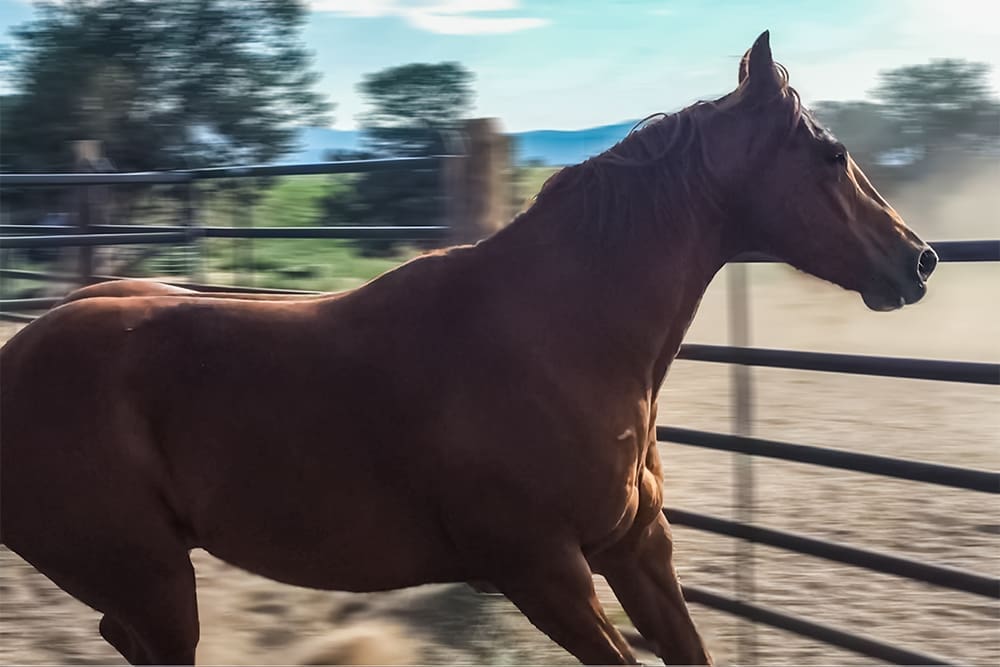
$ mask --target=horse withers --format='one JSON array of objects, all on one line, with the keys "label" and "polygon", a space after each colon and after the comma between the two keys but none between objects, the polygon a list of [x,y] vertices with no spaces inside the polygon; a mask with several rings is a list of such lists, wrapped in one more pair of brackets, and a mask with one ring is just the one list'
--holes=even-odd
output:
[{"label": "horse withers", "polygon": [[435,582],[485,581],[502,591],[534,624],[584,663],[632,663],[634,655],[594,595],[593,573],[604,575],[636,627],[668,663],[710,663],[710,656],[691,620],[673,567],[671,530],[662,513],[662,471],[655,438],[657,392],[710,279],[741,251],[763,251],[861,295],[870,309],[889,310],[919,300],[937,259],[870,184],[844,147],[801,105],[763,34],[743,59],[736,91],[645,124],[607,152],[553,175],[527,211],[486,241],[421,257],[337,297],[285,301],[205,298],[183,294],[84,298],[56,308],[22,330],[0,351],[2,430],[0,519],[4,543],[73,596],[104,613],[100,633],[132,663],[192,663],[200,633],[190,549],[198,547],[249,571],[298,586],[353,591],[375,591]]}]

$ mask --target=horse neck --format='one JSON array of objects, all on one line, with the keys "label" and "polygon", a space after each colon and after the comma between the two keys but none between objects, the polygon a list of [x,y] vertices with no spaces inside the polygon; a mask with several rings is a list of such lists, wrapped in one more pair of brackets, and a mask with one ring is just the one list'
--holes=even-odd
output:
[{"label": "horse neck", "polygon": [[695,220],[678,215],[675,229],[655,228],[659,221],[639,219],[609,221],[610,225],[622,224],[623,239],[601,246],[575,223],[585,217],[585,198],[581,192],[569,192],[556,203],[540,202],[483,245],[490,247],[506,275],[501,279],[509,289],[521,291],[522,303],[534,302],[552,317],[552,331],[564,330],[576,340],[586,335],[593,358],[606,358],[612,353],[615,364],[634,378],[638,373],[652,389],[659,387],[710,281],[733,252],[724,246],[724,222],[721,215],[701,214]]}]

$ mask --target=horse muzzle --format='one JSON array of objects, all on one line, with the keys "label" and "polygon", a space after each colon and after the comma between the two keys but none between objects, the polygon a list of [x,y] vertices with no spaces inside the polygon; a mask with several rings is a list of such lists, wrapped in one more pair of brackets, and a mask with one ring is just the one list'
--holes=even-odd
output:
[{"label": "horse muzzle", "polygon": [[923,244],[919,247],[905,253],[903,260],[892,264],[876,275],[867,288],[861,291],[863,301],[869,309],[882,312],[895,310],[907,305],[916,303],[922,299],[926,292],[926,283],[937,266],[938,257],[935,251],[927,244]]}]

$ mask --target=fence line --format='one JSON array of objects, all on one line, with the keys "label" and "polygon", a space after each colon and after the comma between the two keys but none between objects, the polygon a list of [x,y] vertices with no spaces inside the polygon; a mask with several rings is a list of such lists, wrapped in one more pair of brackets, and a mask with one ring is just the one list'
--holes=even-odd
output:
[{"label": "fence line", "polygon": [[[661,441],[786,460],[989,493],[1000,493],[1000,473],[733,435],[659,426],[656,437]],[[677,359],[767,367],[993,385],[1000,384],[1000,364],[838,354],[728,346],[689,344],[682,346]],[[673,523],[737,538],[996,599],[1000,597],[1000,580],[983,575],[844,545],[796,534],[673,508],[663,509]],[[340,227],[288,228],[92,226],[83,234],[70,233],[80,229],[5,225],[0,231],[20,235],[0,237],[0,246],[16,248],[108,245],[120,243],[161,243],[188,242],[197,238],[369,238],[399,238],[391,235],[408,232],[418,235],[404,238],[440,238],[449,227]],[[161,173],[109,174],[0,174],[0,186],[111,185],[123,183],[174,184],[206,179],[434,168],[455,155],[373,161],[223,168]],[[901,664],[948,664],[944,658],[903,648],[695,587],[684,587],[687,600],[873,657]],[[941,262],[1000,262],[1000,240],[934,242]],[[44,307],[49,299],[12,299],[0,301],[0,307]],[[32,272],[3,269],[0,277],[57,279]],[[179,283],[202,291],[243,290],[247,288]],[[737,257],[736,262],[768,262],[774,259],[757,253]],[[0,312],[0,317],[23,321],[30,315]],[[738,399],[747,401],[748,386]]]},{"label": "fence line", "polygon": [[930,564],[899,556],[833,543],[799,534],[747,524],[676,508],[664,508],[664,514],[671,523],[726,536],[809,555],[955,590],[1000,600],[1000,579],[957,568]]},{"label": "fence line", "polygon": [[855,452],[831,448],[804,445],[742,436],[663,426],[658,426],[656,430],[658,440],[678,444],[746,454],[884,476],[911,481],[934,484],[987,493],[1000,493],[1000,473]]},{"label": "fence line", "polygon": [[396,158],[292,164],[219,167],[184,170],[144,172],[5,174],[0,174],[0,187],[73,186],[137,184],[156,185],[175,185],[210,179],[359,173],[439,168],[446,160],[463,157],[458,155],[436,155],[438,156]]},{"label": "fence line", "polygon": [[856,633],[849,632],[824,624],[817,623],[763,606],[746,603],[700,587],[684,586],[683,591],[686,600],[758,622],[864,655],[900,665],[952,665],[957,664],[945,658],[896,646]]},{"label": "fence line", "polygon": [[788,369],[926,380],[1000,385],[1000,364],[989,363],[847,354],[696,344],[685,344],[679,351],[677,359]]}]

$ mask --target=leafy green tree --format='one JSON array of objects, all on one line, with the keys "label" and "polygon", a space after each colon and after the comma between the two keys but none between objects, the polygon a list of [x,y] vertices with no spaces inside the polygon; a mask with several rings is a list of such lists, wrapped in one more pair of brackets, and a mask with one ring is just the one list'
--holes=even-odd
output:
[{"label": "leafy green tree", "polygon": [[[359,119],[364,135],[363,141],[366,154],[372,157],[408,157],[444,154],[462,149],[447,139],[455,137],[473,104],[472,74],[459,63],[445,62],[436,64],[415,63],[387,69],[365,76],[358,88],[370,107]],[[357,197],[351,208],[354,223],[378,225],[424,225],[441,223],[444,216],[444,200],[442,194],[442,175],[436,170],[372,172],[357,180]],[[376,255],[392,253],[396,245],[388,241],[364,241],[358,243],[366,254]],[[343,200],[331,198],[327,208],[331,217],[344,214]]]},{"label": "leafy green tree", "polygon": [[855,160],[865,169],[876,165],[883,154],[901,146],[901,140],[898,122],[887,113],[882,105],[861,101],[823,101],[815,104],[812,109],[815,114],[849,149]]},{"label": "leafy green tree", "polygon": [[928,63],[902,67],[882,72],[877,85],[870,93],[872,101],[818,102],[813,107],[816,114],[849,148],[855,158],[880,186],[889,187],[917,178],[941,166],[941,161],[960,155],[964,159],[996,153],[1000,145],[1000,102],[989,84],[989,64],[960,60],[934,60]]},{"label": "leafy green tree", "polygon": [[0,128],[4,168],[21,171],[65,170],[73,166],[68,142],[81,139],[101,139],[105,153],[119,170],[169,169],[220,163],[270,161],[293,148],[297,126],[322,121],[330,107],[313,88],[319,76],[310,69],[310,54],[300,46],[299,32],[306,17],[306,4],[298,0],[172,0],[163,3],[140,0],[82,0],[39,4],[37,18],[13,31],[14,43],[5,57],[13,94],[4,98]]},{"label": "leafy green tree", "polygon": [[906,66],[881,73],[878,85],[870,94],[883,108],[886,115],[898,123],[902,144],[921,148],[928,157],[949,146],[962,143],[962,137],[973,137],[974,141],[989,140],[995,141],[1000,135],[1000,103],[990,86],[988,78],[990,66],[984,63],[952,59],[938,59],[925,64]]},{"label": "leafy green tree", "polygon": [[471,109],[473,97],[472,85],[473,75],[458,62],[445,62],[436,64],[416,63],[390,68],[365,76],[358,89],[372,109],[358,118],[365,133],[366,144],[373,152],[384,155],[413,156],[444,152],[442,133],[456,130]]}]

